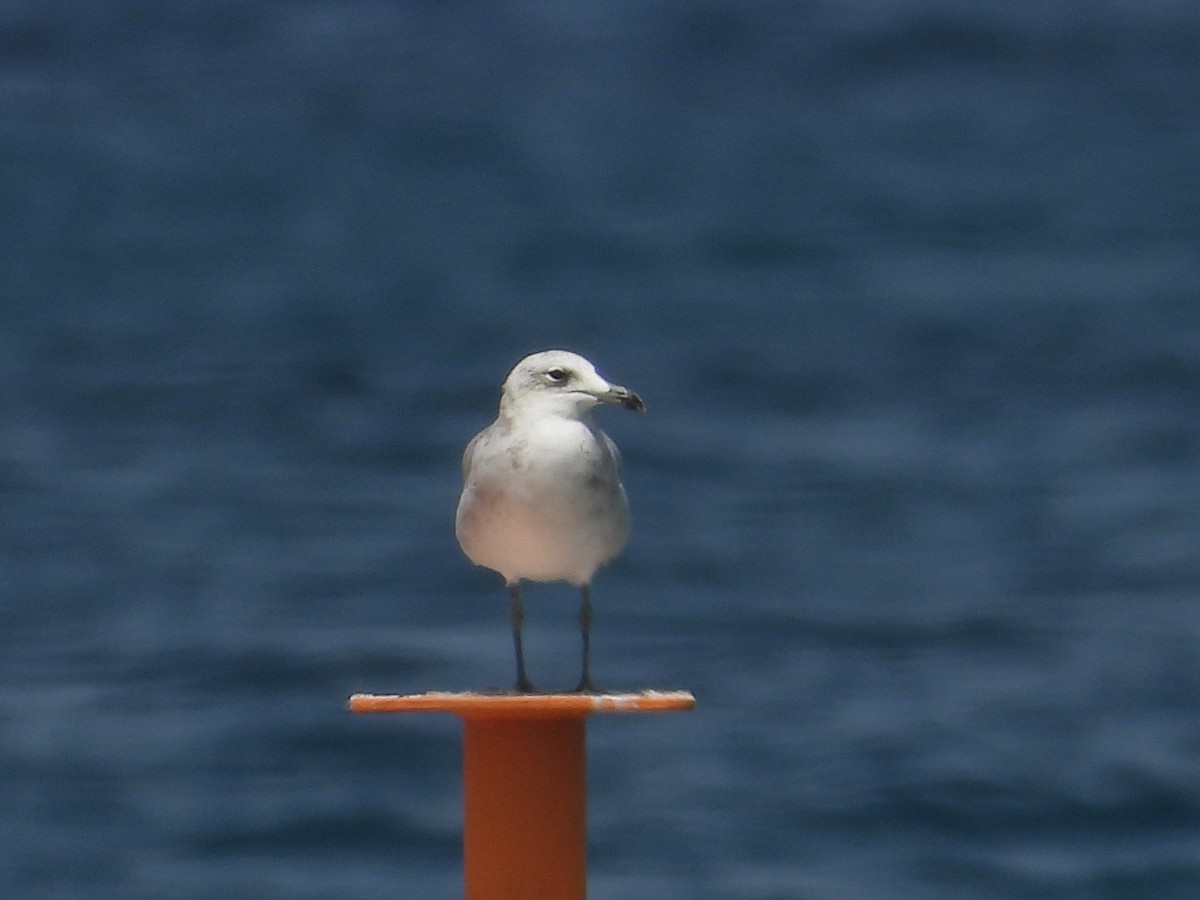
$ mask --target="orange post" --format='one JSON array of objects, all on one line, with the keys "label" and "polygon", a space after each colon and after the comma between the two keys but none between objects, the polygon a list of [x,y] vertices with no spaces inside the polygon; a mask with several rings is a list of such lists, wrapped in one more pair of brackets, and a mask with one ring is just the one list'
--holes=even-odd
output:
[{"label": "orange post", "polygon": [[467,900],[506,900],[513,897],[556,900],[583,900],[586,896],[586,717],[594,713],[691,710],[696,702],[689,692],[647,692],[628,694],[498,695],[435,693],[412,695],[353,695],[349,702],[353,712],[395,712],[436,711],[456,713],[464,720],[464,868]]},{"label": "orange post", "polygon": [[466,898],[530,897],[581,898],[586,896],[585,722],[581,716],[568,719],[499,719],[471,717],[465,720],[464,765],[464,867]]}]

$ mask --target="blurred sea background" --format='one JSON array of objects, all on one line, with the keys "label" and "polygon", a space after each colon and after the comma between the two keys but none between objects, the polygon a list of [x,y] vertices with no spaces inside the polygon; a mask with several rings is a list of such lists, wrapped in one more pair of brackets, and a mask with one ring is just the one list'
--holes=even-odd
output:
[{"label": "blurred sea background", "polygon": [[[459,727],[451,717],[351,717],[348,694],[504,688],[513,678],[506,600],[497,577],[466,562],[452,536],[462,445],[493,418],[502,376],[524,353],[557,345],[578,351],[647,400],[645,417],[605,409],[600,422],[623,449],[635,528],[625,555],[595,580],[595,677],[610,689],[689,688],[700,703],[690,715],[594,719],[590,728],[590,869],[593,900],[867,900],[899,898],[1197,898],[1200,882],[1200,6],[1180,0],[541,2],[7,0],[0,12],[0,889],[6,899],[461,897]],[[576,592],[552,584],[527,590],[530,673],[543,688],[568,687],[577,673]]]}]

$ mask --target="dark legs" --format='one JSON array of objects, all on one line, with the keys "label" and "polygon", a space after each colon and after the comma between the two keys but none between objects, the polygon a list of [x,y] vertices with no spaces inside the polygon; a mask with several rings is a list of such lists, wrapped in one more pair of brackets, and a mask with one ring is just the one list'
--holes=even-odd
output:
[{"label": "dark legs", "polygon": [[[516,660],[517,675],[516,690],[522,693],[534,693],[535,689],[527,676],[525,667],[522,634],[522,626],[524,618],[522,603],[517,583],[507,585],[510,597],[510,620],[512,628]],[[590,628],[592,617],[589,585],[585,584],[581,586],[581,600],[579,617],[582,641],[582,671],[580,681],[573,690],[578,693],[596,693],[597,691],[590,678]]]},{"label": "dark legs", "polygon": [[535,690],[526,674],[523,650],[522,634],[521,630],[524,617],[522,605],[517,584],[508,584],[511,603],[510,608],[510,618],[513,634],[516,657],[517,677],[516,690],[523,693],[531,693]]},{"label": "dark legs", "polygon": [[582,672],[580,681],[574,690],[581,693],[595,693],[596,690],[590,679],[590,628],[592,617],[592,611],[590,599],[590,586],[584,583],[581,587],[581,599],[579,619],[581,628],[582,646]]}]

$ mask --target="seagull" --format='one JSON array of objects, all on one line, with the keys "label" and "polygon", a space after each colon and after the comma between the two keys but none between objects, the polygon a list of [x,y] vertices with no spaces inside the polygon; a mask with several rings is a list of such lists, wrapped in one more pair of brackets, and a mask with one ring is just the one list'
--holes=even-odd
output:
[{"label": "seagull", "polygon": [[497,419],[467,443],[462,462],[464,483],[456,514],[456,536],[465,555],[474,563],[502,575],[510,598],[510,618],[516,655],[517,691],[528,694],[535,690],[526,674],[522,638],[523,609],[519,589],[520,581],[567,581],[581,590],[582,675],[574,692],[596,692],[590,677],[589,631],[592,615],[589,584],[598,568],[616,558],[629,537],[630,521],[627,499],[619,477],[620,457],[615,444],[593,423],[590,413],[599,404],[614,404],[630,410],[644,411],[644,403],[636,393],[602,378],[588,359],[565,350],[547,350],[524,357],[509,373],[503,385]]}]

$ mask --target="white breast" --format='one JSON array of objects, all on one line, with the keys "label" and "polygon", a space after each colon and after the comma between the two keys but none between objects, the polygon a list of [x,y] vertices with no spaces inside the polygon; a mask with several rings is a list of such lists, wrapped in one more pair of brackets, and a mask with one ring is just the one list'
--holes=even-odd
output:
[{"label": "white breast", "polygon": [[505,433],[502,441],[485,431],[475,443],[456,517],[456,532],[465,554],[476,564],[498,571],[510,584],[523,579],[539,581],[565,580],[577,584],[587,584],[598,567],[614,559],[629,536],[629,517],[625,495],[619,481],[617,462],[607,438],[590,424],[576,420],[551,419],[523,432]]}]

